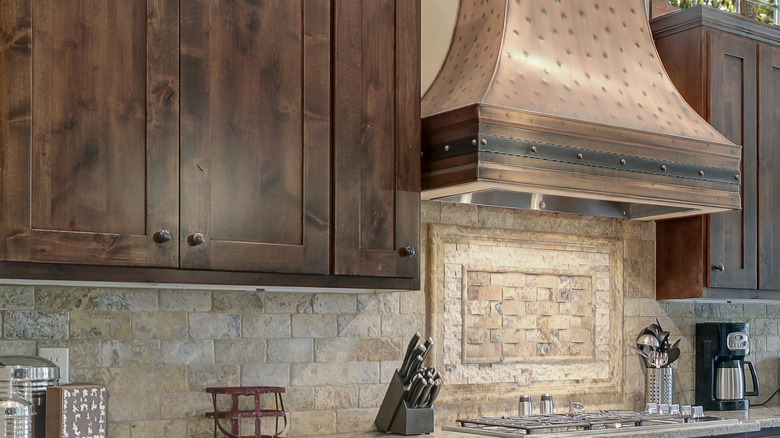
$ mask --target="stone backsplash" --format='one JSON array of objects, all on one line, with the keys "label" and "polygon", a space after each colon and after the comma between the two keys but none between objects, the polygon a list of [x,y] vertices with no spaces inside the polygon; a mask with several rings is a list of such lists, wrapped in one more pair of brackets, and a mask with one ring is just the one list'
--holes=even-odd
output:
[{"label": "stone backsplash", "polygon": [[[213,425],[203,415],[212,406],[204,387],[222,385],[279,385],[287,388],[284,399],[292,424],[288,437],[372,430],[374,416],[411,333],[416,329],[438,340],[432,360],[444,372],[445,388],[437,405],[436,422],[444,425],[460,415],[491,415],[517,412],[517,394],[553,392],[559,404],[582,400],[589,408],[642,407],[641,368],[625,342],[656,317],[676,336],[683,334],[683,355],[677,366],[678,400],[692,402],[693,376],[692,335],[696,320],[745,320],[753,322],[754,356],[765,395],[778,385],[780,306],[761,304],[719,304],[659,303],[654,300],[654,227],[652,223],[422,202],[423,286],[421,291],[381,293],[283,293],[266,291],[141,289],[0,285],[0,354],[35,354],[37,347],[70,347],[71,380],[101,382],[109,388],[109,431],[111,438],[172,437],[213,437]],[[610,352],[602,349],[606,338]]]}]

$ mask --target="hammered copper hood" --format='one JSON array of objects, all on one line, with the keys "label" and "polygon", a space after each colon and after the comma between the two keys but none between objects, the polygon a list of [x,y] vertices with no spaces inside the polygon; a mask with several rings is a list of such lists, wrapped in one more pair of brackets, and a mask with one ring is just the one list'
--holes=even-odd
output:
[{"label": "hammered copper hood", "polygon": [[442,68],[423,99],[423,199],[546,210],[635,219],[656,219],[699,214],[740,208],[740,146],[733,144],[702,119],[682,98],[669,79],[657,54],[641,0],[461,0],[453,39]]}]

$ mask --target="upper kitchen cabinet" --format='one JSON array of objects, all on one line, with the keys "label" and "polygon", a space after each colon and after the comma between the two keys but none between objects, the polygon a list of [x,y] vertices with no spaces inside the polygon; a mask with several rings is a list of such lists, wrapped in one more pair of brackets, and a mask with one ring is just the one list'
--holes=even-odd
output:
[{"label": "upper kitchen cabinet", "polygon": [[780,191],[780,181],[773,177],[773,156],[780,151],[780,138],[776,121],[780,110],[780,74],[777,69],[780,43],[780,29],[750,21],[740,16],[704,7],[697,7],[658,17],[651,22],[657,48],[666,69],[678,89],[695,110],[732,141],[743,146],[742,157],[742,210],[723,213],[657,222],[657,298],[731,297],[742,298],[765,296],[764,290],[780,290],[780,229],[774,234],[774,219],[780,215],[780,207],[775,199]]},{"label": "upper kitchen cabinet", "polygon": [[334,270],[336,274],[416,278],[419,274],[419,247],[420,139],[419,2],[404,0],[373,0],[360,2],[352,0],[336,0],[334,15],[334,181]]},{"label": "upper kitchen cabinet", "polygon": [[330,56],[330,10],[328,0],[280,0],[256,2],[181,0],[181,264],[182,268],[252,271],[328,273],[330,142],[329,70]]},{"label": "upper kitchen cabinet", "polygon": [[110,3],[93,0],[0,0],[0,157],[1,167],[0,275],[10,278],[411,289],[419,286],[419,130],[419,3],[402,0],[270,0],[258,3],[223,0],[130,0]]},{"label": "upper kitchen cabinet", "polygon": [[4,260],[108,265],[174,267],[178,265],[178,43],[178,2],[133,0],[110,2],[94,0],[0,0],[0,107],[1,223],[0,256]]}]

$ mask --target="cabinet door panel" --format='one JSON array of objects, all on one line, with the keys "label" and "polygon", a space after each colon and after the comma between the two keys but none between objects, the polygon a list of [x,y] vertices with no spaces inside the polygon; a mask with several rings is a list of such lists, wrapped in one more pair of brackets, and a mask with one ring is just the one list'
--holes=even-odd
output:
[{"label": "cabinet door panel", "polygon": [[416,278],[419,271],[419,253],[410,258],[399,255],[399,249],[412,245],[419,252],[419,122],[419,3],[401,0],[336,0],[334,18],[335,58],[334,81],[335,233],[334,274]]},{"label": "cabinet door panel", "polygon": [[260,2],[225,0],[183,0],[181,4],[182,22],[182,119],[181,123],[182,189],[181,239],[202,232],[206,242],[197,246],[181,245],[182,267],[223,270],[326,273],[328,269],[329,175],[329,5],[327,0],[279,0]]},{"label": "cabinet door panel", "polygon": [[759,289],[780,290],[780,197],[778,193],[780,189],[780,48],[776,47],[761,46],[759,50],[759,142],[758,146],[759,160]]},{"label": "cabinet door panel", "polygon": [[757,265],[757,171],[757,110],[756,71],[757,61],[756,44],[748,40],[712,32],[711,63],[712,74],[711,83],[711,124],[733,142],[743,146],[741,169],[743,177],[741,188],[742,210],[724,213],[712,214],[710,218],[711,248],[711,265],[723,263],[725,271],[711,270],[710,287],[754,289],[757,285],[756,273]]},{"label": "cabinet door panel", "polygon": [[166,267],[177,266],[177,238],[161,245],[153,241],[154,232],[165,229],[178,234],[178,56],[177,2],[169,0],[130,0],[119,2],[92,0],[12,0],[1,3],[2,28],[9,29],[14,44],[0,46],[2,93],[3,182],[3,226],[5,259],[19,261]]}]

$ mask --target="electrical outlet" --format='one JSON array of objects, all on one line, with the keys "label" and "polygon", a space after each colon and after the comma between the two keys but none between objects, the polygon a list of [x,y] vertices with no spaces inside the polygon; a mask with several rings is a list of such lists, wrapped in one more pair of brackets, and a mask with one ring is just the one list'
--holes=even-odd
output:
[{"label": "electrical outlet", "polygon": [[69,348],[38,348],[38,354],[39,356],[51,361],[59,367],[60,378],[59,379],[59,384],[64,384],[69,383]]}]

